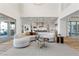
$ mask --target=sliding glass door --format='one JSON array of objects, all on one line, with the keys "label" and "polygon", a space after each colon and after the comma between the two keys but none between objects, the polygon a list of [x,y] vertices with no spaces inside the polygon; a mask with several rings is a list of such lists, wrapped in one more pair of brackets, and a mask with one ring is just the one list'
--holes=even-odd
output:
[{"label": "sliding glass door", "polygon": [[79,35],[79,22],[77,22],[77,35]]},{"label": "sliding glass door", "polygon": [[1,21],[0,24],[0,36],[8,36],[8,29],[9,31],[8,26],[8,22],[6,21]]},{"label": "sliding glass door", "polygon": [[0,41],[3,42],[7,41],[13,38],[13,37],[15,33],[16,28],[15,27],[15,21],[7,21],[3,20],[5,21],[0,21]]},{"label": "sliding glass door", "polygon": [[79,34],[79,22],[77,21],[69,21],[68,24],[68,30],[69,36],[78,36]]},{"label": "sliding glass door", "polygon": [[0,14],[0,42],[4,42],[9,40],[12,39],[15,33],[16,27],[16,22],[15,24],[16,20],[12,18],[2,14]]}]

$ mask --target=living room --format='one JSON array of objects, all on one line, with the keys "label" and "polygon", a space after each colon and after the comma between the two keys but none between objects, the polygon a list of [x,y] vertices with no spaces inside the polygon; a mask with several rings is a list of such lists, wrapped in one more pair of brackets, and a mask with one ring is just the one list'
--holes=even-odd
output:
[{"label": "living room", "polygon": [[[0,41],[1,41],[0,45],[1,43],[0,47],[1,45],[0,55],[3,55],[10,56],[8,55],[15,56],[13,55],[18,56],[41,56],[39,55],[44,56],[55,56],[53,55],[58,56],[56,55],[61,56],[73,56],[71,55],[76,56],[78,56],[79,54],[78,50],[77,51],[74,47],[72,49],[70,44],[69,46],[68,43],[69,42],[70,43],[68,39],[70,38],[71,39],[78,39],[76,38],[75,38],[77,34],[78,37],[79,33],[78,35],[78,29],[79,31],[77,20],[78,22],[78,15],[79,17],[78,13],[79,7],[78,8],[79,4],[78,3],[74,4],[76,3],[0,3]],[[75,29],[74,25],[72,26],[70,30],[72,31],[68,31],[69,29],[67,27],[67,23],[66,19],[68,19],[68,21],[73,21],[71,20],[75,18],[76,20],[76,24],[77,28]],[[60,38],[61,43],[58,43],[58,39],[56,38]],[[73,38],[74,35],[75,37]],[[7,39],[6,41],[4,40]],[[68,40],[68,42],[67,41],[65,40]],[[61,39],[62,37],[62,41]],[[76,6],[78,7],[75,7]],[[78,48],[79,49],[78,47],[77,50]]]}]

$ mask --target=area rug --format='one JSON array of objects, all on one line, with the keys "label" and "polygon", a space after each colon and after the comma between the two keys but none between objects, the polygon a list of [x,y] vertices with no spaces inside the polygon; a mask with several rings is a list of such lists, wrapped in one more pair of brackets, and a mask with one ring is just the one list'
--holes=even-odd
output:
[{"label": "area rug", "polygon": [[12,47],[11,41],[6,41],[8,42],[0,43],[0,53],[1,55],[4,51],[5,52]]},{"label": "area rug", "polygon": [[47,44],[47,48],[39,48],[36,42],[32,43],[29,47],[23,48],[15,48],[13,47],[8,50],[5,52],[1,54],[0,55],[3,56],[79,56],[79,52],[69,47],[68,45],[64,44],[50,43]]}]

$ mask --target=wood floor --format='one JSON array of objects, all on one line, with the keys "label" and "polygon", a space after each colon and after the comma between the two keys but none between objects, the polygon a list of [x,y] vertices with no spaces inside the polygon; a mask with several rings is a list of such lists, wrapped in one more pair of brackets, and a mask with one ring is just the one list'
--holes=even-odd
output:
[{"label": "wood floor", "polygon": [[79,52],[79,39],[69,37],[65,37],[65,41],[64,39],[65,44],[66,44],[72,48],[78,50]]}]

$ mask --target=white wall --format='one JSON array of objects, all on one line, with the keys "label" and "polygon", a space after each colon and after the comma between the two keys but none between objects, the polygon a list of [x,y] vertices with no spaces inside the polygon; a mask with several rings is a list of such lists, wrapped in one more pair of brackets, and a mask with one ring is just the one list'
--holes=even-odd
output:
[{"label": "white wall", "polygon": [[61,34],[61,36],[66,36],[66,20],[64,19],[59,19],[57,20],[58,28],[57,27],[58,34]]},{"label": "white wall", "polygon": [[77,11],[69,15],[68,16],[61,19],[60,20],[59,27],[60,25],[59,29],[59,33],[63,35],[64,36],[69,36],[69,34],[67,30],[68,29],[67,26],[67,22],[70,21],[79,21],[79,11]]},{"label": "white wall", "polygon": [[[20,19],[19,8],[19,4],[13,3],[0,3],[0,13],[2,13],[6,15],[15,19],[16,19],[16,31],[18,34],[21,30],[20,23]],[[17,27],[18,27],[18,28],[17,29]]]},{"label": "white wall", "polygon": [[63,11],[68,8],[71,4],[72,3],[61,3],[61,11]]},{"label": "white wall", "polygon": [[69,4],[71,5],[63,11],[61,13],[60,19],[61,18],[65,17],[74,12],[78,10],[79,10],[79,3],[71,3],[73,4]]},{"label": "white wall", "polygon": [[[2,13],[11,17],[15,18],[16,20],[16,28],[17,26],[16,31],[17,33],[21,32],[21,26],[20,15],[20,13],[22,17],[56,17],[61,16],[58,18],[60,19],[78,10],[79,10],[79,4],[75,3],[72,4],[68,7],[67,6],[70,4],[65,5],[63,5],[68,8],[63,9],[63,10],[64,11],[60,10],[60,7],[58,3],[54,4],[55,3],[51,4],[52,3],[48,4],[29,4],[27,3],[26,5],[26,3],[22,5],[23,4],[20,5],[16,3],[0,3],[0,13]],[[64,27],[65,23],[64,19],[63,21],[61,21],[59,19],[58,23],[59,24],[58,27],[58,32],[64,34],[62,35],[66,35],[64,33],[65,30],[62,30],[66,27]],[[65,7],[61,7],[63,8]]]},{"label": "white wall", "polygon": [[67,36],[67,19],[61,19],[60,22],[60,34],[63,36]]},{"label": "white wall", "polygon": [[[75,13],[74,12],[79,10],[79,3],[73,3],[69,5],[70,6],[66,8],[62,11],[61,9],[60,13],[61,11],[60,16],[58,19],[58,33],[62,35],[63,36],[67,36],[68,35],[67,32],[67,24],[66,24],[68,19],[71,19],[65,16],[72,16],[69,14]],[[77,12],[77,14],[78,14],[78,13]],[[73,14],[73,15],[74,15],[75,14]],[[64,18],[65,17],[67,18]],[[77,20],[78,22],[78,19]]]},{"label": "white wall", "polygon": [[0,3],[0,13],[2,13],[6,15],[15,19],[16,19],[16,32],[19,33],[21,32],[21,26],[20,15],[22,15],[24,17],[58,17],[59,15],[59,7],[58,9],[59,5],[58,7],[59,4],[55,3],[57,4],[42,4],[40,5],[36,4],[38,5],[34,4],[30,4],[26,3],[28,4],[25,4],[21,5],[23,4],[11,3]]},{"label": "white wall", "polygon": [[11,17],[16,18],[17,18],[18,14],[19,16],[18,9],[18,4],[11,3],[13,4],[9,3],[0,3],[0,13],[2,13]]},{"label": "white wall", "polygon": [[59,6],[58,5],[60,4],[56,3],[52,3],[54,4],[50,3],[44,4],[46,3],[41,4],[37,4],[29,3],[25,3],[27,4],[23,4],[22,9],[23,7],[22,12],[22,17],[58,17],[59,15],[59,7],[58,9]]},{"label": "white wall", "polygon": [[53,31],[55,28],[55,24],[57,20],[57,18],[49,17],[23,17],[21,21],[22,21],[22,25],[27,24],[31,25],[36,22],[44,22],[46,24],[44,25],[49,25],[49,31]]}]

